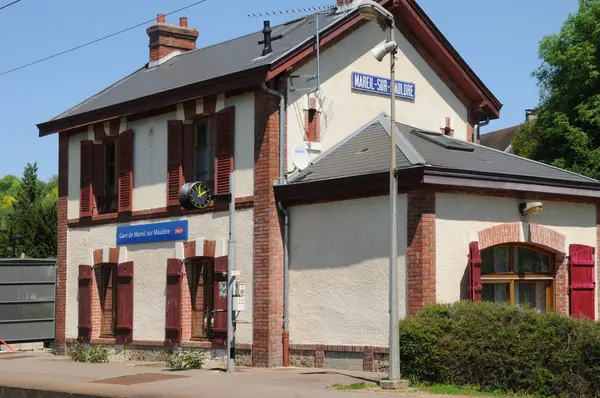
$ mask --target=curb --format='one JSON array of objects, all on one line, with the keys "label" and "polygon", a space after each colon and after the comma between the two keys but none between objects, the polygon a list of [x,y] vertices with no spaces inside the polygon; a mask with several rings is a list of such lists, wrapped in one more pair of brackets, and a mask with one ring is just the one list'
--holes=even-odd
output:
[{"label": "curb", "polygon": [[27,388],[0,386],[0,398],[110,398],[109,396],[88,394],[84,394],[58,391]]}]

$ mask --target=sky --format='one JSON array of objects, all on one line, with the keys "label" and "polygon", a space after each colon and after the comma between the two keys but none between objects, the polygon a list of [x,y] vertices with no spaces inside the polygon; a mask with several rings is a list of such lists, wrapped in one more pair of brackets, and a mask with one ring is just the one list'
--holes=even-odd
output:
[{"label": "sky", "polygon": [[[0,76],[0,177],[9,174],[21,175],[27,163],[38,162],[39,177],[45,180],[57,173],[58,140],[56,135],[39,138],[36,124],[46,121],[143,65],[148,60],[148,38],[145,31],[148,24],[92,45],[26,68]],[[450,42],[503,105],[500,117],[481,129],[483,133],[515,125],[523,121],[526,109],[534,107],[538,102],[538,88],[531,74],[540,64],[537,54],[538,44],[543,36],[559,31],[568,14],[577,11],[578,0],[506,0],[502,1],[460,0],[416,0]],[[154,18],[160,13],[167,13],[195,2],[197,0],[56,0],[50,1],[23,0],[0,11],[0,73]],[[207,0],[201,4],[167,17],[167,22],[177,23],[179,16],[188,16],[189,26],[199,29],[198,48],[262,29],[263,18],[247,17],[251,13],[335,4],[335,0],[263,0],[241,1]],[[294,17],[269,17],[272,26]],[[13,1],[0,0],[0,7]]]}]

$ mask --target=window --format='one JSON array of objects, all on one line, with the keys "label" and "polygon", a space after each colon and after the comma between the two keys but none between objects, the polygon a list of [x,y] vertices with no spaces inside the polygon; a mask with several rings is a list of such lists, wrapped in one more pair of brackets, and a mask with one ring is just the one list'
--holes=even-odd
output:
[{"label": "window", "polygon": [[503,302],[519,305],[527,305],[539,311],[544,311],[554,307],[553,287],[554,283],[554,255],[528,247],[508,245],[489,248],[481,252],[482,260],[481,268],[483,289],[482,294],[482,300],[486,301]]},{"label": "window", "polygon": [[116,275],[117,267],[110,264],[101,265],[100,280],[100,286],[101,324],[100,337],[113,337],[115,333],[117,310],[117,292]]},{"label": "window", "polygon": [[116,140],[111,140],[104,143],[102,147],[102,158],[101,162],[102,172],[102,177],[99,176],[99,181],[101,181],[101,187],[97,192],[98,213],[104,214],[117,212],[118,197],[117,172],[116,145]]},{"label": "window", "polygon": [[205,181],[210,182],[214,181],[215,166],[216,122],[216,118],[210,118],[208,119],[204,119],[196,123],[195,128],[194,172],[194,177],[196,181]]},{"label": "window", "polygon": [[210,333],[212,313],[213,289],[213,260],[205,259],[193,262],[192,267],[193,280],[192,289],[192,339],[200,339],[209,337]]}]

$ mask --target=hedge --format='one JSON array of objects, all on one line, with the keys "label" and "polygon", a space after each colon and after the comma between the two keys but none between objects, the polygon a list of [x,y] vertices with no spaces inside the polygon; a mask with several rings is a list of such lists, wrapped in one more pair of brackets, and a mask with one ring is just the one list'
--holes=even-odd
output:
[{"label": "hedge", "polygon": [[542,313],[532,310],[506,304],[459,302],[452,304],[436,304],[425,308],[414,316],[403,319],[400,324],[401,369],[404,377],[423,383],[437,383],[479,387],[483,391],[499,391],[531,394],[540,396],[591,397],[600,397],[600,326],[594,322],[577,320],[551,312]]}]

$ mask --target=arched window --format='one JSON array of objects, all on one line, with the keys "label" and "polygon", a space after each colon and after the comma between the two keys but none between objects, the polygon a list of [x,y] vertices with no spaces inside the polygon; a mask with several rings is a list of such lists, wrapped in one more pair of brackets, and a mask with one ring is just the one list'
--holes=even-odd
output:
[{"label": "arched window", "polygon": [[554,308],[554,255],[536,248],[517,245],[502,245],[486,249],[481,252],[482,262],[481,266],[482,282],[482,300],[486,301],[503,302],[519,305],[529,304],[531,308],[543,311]]}]

